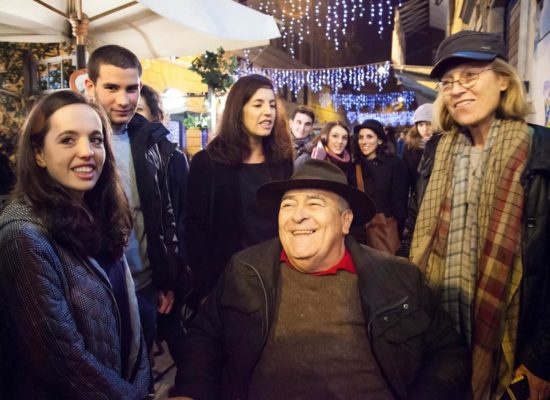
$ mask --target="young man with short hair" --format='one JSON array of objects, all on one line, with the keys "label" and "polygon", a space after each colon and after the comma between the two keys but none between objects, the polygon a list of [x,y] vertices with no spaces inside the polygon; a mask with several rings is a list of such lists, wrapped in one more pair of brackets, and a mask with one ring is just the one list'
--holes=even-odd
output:
[{"label": "young man with short hair", "polygon": [[295,109],[289,122],[289,126],[295,150],[295,158],[296,158],[305,152],[311,152],[311,142],[314,136],[312,133],[313,126],[315,119],[315,115],[313,109],[304,105],[300,105]]},{"label": "young man with short hair", "polygon": [[88,64],[88,78],[85,83],[88,95],[103,107],[109,117],[113,131],[113,146],[118,168],[133,213],[134,227],[125,252],[135,284],[142,326],[147,346],[150,351],[155,335],[157,311],[162,314],[170,313],[174,300],[174,288],[180,268],[177,256],[177,242],[175,234],[175,222],[167,186],[166,167],[163,156],[159,150],[159,143],[165,139],[169,132],[162,124],[150,122],[136,112],[142,84],[141,79],[142,67],[137,57],[127,49],[116,45],[108,45],[96,49],[90,56]]}]

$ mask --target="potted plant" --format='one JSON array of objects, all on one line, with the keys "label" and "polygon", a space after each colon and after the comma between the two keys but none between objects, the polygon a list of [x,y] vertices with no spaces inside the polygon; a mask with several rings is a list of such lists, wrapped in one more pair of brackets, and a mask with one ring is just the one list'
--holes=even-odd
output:
[{"label": "potted plant", "polygon": [[209,126],[210,118],[211,117],[207,116],[202,115],[204,114],[196,115],[189,114],[182,122],[184,126],[188,129],[191,129],[196,128],[200,130],[207,129]]},{"label": "potted plant", "polygon": [[182,122],[182,123],[186,129],[187,145],[187,150],[190,155],[194,155],[198,151],[205,148],[208,141],[208,129],[210,121],[210,116],[204,116],[203,114],[197,115],[193,115],[189,114]]}]

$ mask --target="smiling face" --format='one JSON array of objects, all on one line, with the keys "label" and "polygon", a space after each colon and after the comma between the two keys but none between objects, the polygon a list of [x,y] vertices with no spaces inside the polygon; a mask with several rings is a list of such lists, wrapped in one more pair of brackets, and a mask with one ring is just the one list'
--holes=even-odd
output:
[{"label": "smiling face", "polygon": [[140,94],[141,83],[139,71],[135,68],[120,68],[112,65],[102,64],[99,69],[99,74],[95,84],[89,79],[86,80],[86,88],[89,96],[102,105],[110,120],[114,132],[117,132],[122,126],[130,121],[135,114]]},{"label": "smiling face", "polygon": [[362,128],[358,133],[358,144],[362,154],[368,159],[372,159],[376,158],[376,149],[383,143],[378,137],[374,131],[368,128]]},{"label": "smiling face", "polygon": [[101,174],[105,158],[105,151],[101,120],[96,111],[86,104],[71,104],[61,108],[52,114],[49,120],[49,129],[45,136],[43,148],[36,151],[35,159],[38,166],[46,169],[51,178],[74,193],[80,198],[88,191],[94,187]]},{"label": "smiling face", "polygon": [[270,135],[273,129],[276,116],[276,102],[273,90],[268,88],[259,88],[245,105],[244,104],[242,115],[243,123],[245,130],[252,140],[257,140]]},{"label": "smiling face", "polygon": [[339,156],[346,150],[347,142],[348,144],[349,134],[346,129],[338,125],[334,125],[336,126],[332,127],[328,135],[327,142],[327,146],[330,151],[335,154]]},{"label": "smiling face", "polygon": [[468,62],[460,65],[448,71],[443,75],[442,80],[457,80],[462,77],[467,77],[471,75],[479,73],[475,82],[470,88],[464,88],[460,83],[455,82],[449,91],[441,94],[444,103],[451,117],[460,125],[468,128],[472,135],[480,134],[485,135],[488,131],[493,120],[500,101],[501,92],[507,89],[509,81],[507,77],[497,74],[492,70],[488,69],[491,64],[484,62]]},{"label": "smiling face", "polygon": [[313,122],[312,118],[308,115],[303,113],[298,112],[290,122],[289,126],[292,134],[296,139],[300,139],[309,136],[313,128]]},{"label": "smiling face", "polygon": [[334,193],[328,191],[312,189],[298,189],[286,192],[282,199],[278,215],[279,235],[284,250],[294,267],[303,272],[310,273],[326,270],[337,264],[343,256],[345,251],[344,238],[348,233],[354,215],[350,209],[342,210],[342,202],[339,196]]}]

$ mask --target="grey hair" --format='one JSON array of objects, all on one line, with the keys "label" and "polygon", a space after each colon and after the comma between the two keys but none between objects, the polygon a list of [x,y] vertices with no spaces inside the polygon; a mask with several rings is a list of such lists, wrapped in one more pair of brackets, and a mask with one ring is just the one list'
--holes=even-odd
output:
[{"label": "grey hair", "polygon": [[350,206],[348,201],[339,195],[337,197],[338,199],[338,203],[339,211],[342,213],[347,210],[350,209]]}]

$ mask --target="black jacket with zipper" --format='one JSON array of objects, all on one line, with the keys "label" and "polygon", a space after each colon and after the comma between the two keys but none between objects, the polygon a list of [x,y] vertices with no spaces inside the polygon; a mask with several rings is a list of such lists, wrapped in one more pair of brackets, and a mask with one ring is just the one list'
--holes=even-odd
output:
[{"label": "black jacket with zipper", "polygon": [[[405,260],[384,254],[359,244],[349,236],[345,241],[357,268],[359,289],[369,340],[380,368],[392,392],[397,399],[462,399],[467,395],[470,385],[470,357],[452,327],[448,316],[435,301],[417,268]],[[281,244],[277,238],[237,253],[231,260],[214,292],[210,295],[196,319],[186,342],[185,364],[179,365],[176,380],[176,394],[203,400],[214,399],[247,399],[249,379],[266,343],[273,321],[279,282]]]},{"label": "black jacket with zipper", "polygon": [[176,286],[178,274],[181,270],[181,264],[178,255],[175,220],[168,188],[167,177],[167,168],[160,154],[158,145],[168,130],[160,123],[153,123],[136,113],[128,125],[128,132],[141,208],[142,210],[147,241],[147,253],[152,271],[153,283],[157,289],[164,291],[173,290]]}]

